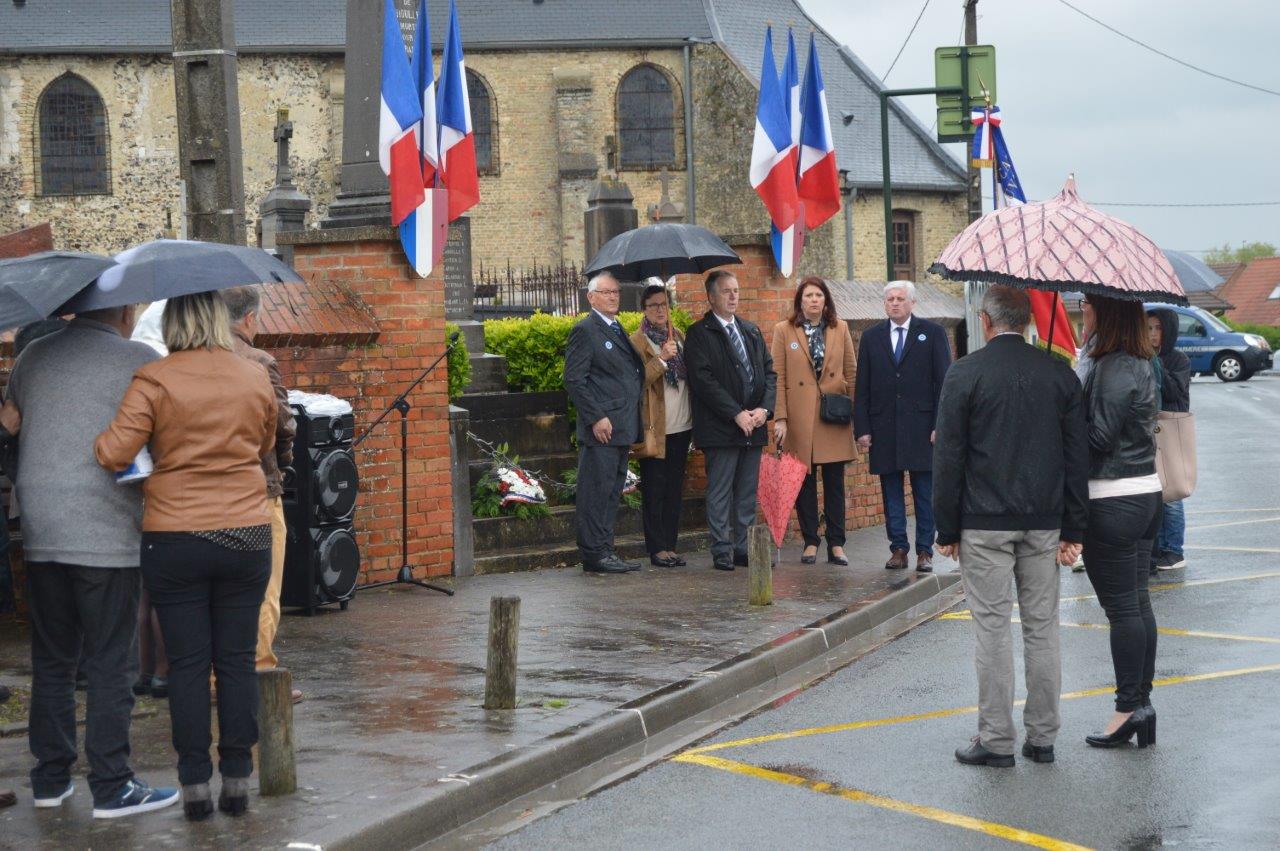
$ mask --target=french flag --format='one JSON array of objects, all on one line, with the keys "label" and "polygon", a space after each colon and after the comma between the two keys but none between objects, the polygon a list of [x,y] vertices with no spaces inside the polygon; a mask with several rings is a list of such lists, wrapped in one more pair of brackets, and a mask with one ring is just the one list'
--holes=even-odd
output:
[{"label": "french flag", "polygon": [[[800,213],[796,182],[797,167],[786,103],[773,55],[771,28],[766,29],[756,121],[749,175],[751,184],[765,205],[773,225],[779,232],[784,232],[796,223]],[[795,264],[792,252],[784,250],[780,252],[775,244],[775,260],[784,275],[790,275]]]},{"label": "french flag", "polygon": [[[788,48],[780,78],[781,87],[785,101],[790,133],[790,147],[787,153],[793,168],[798,165],[798,154],[801,137],[801,93],[793,31],[788,28]],[[796,223],[784,230],[771,223],[771,244],[775,258],[779,258],[779,268],[785,276],[791,276],[803,250],[804,240],[804,230],[798,214]]]},{"label": "french flag", "polygon": [[808,63],[802,100],[802,129],[799,150],[799,171],[798,194],[802,203],[806,229],[811,230],[826,222],[840,210],[841,204],[837,164],[824,87],[814,36],[811,34]]},{"label": "french flag", "polygon": [[393,0],[385,0],[380,102],[379,137],[379,156],[380,166],[389,179],[393,225],[398,225],[423,203],[425,198],[420,145],[417,137],[423,118],[421,106],[396,18]]},{"label": "french flag", "polygon": [[448,217],[451,222],[480,201],[478,174],[472,123],[466,86],[465,65],[455,0],[450,1],[450,17],[442,61],[437,102],[437,111],[440,127],[438,183],[449,190]]},{"label": "french flag", "polygon": [[434,188],[438,163],[438,128],[436,118],[436,102],[427,0],[421,0],[418,11],[410,67],[416,99],[421,107],[422,119],[415,129],[419,149],[420,179],[424,189],[424,200],[398,226],[402,245],[410,262],[421,277],[426,277],[442,259],[448,226],[448,196],[446,191]]}]

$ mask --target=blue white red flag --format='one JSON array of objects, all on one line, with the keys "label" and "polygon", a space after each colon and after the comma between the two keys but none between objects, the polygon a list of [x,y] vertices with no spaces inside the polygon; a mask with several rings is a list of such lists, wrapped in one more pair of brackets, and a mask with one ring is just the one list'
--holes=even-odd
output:
[{"label": "blue white red flag", "polygon": [[803,205],[805,230],[811,230],[821,225],[837,213],[841,205],[837,164],[823,81],[814,37],[811,33],[808,62],[802,98],[802,134],[800,139],[798,194]]},{"label": "blue white red flag", "polygon": [[[756,121],[749,176],[751,184],[765,205],[774,228],[784,232],[797,222],[799,215],[799,205],[796,182],[797,166],[784,95],[773,55],[771,28],[767,28],[765,38]],[[794,265],[794,255],[774,245],[775,261],[784,275],[790,275]]]},{"label": "blue white red flag", "polygon": [[[1057,293],[1027,289],[1039,339],[1036,345],[1046,348],[1071,364],[1075,365],[1077,344],[1072,325],[1066,311],[1065,305]],[[995,208],[1025,204],[1026,198],[1010,156],[998,118],[988,123],[990,140],[989,149],[994,170],[993,191]],[[990,112],[994,116],[999,112],[996,107]]]},{"label": "blue white red flag", "polygon": [[[798,165],[798,155],[801,136],[801,93],[793,32],[789,27],[787,52],[780,75],[780,83],[785,103],[790,133],[790,149],[787,153],[789,157],[793,157]],[[795,224],[782,230],[771,223],[771,245],[780,270],[786,277],[791,275],[803,251],[804,239],[803,217],[798,214]],[[790,265],[784,262],[788,258]]]},{"label": "blue white red flag", "polygon": [[447,237],[448,215],[448,198],[446,190],[434,189],[438,159],[438,129],[436,119],[436,104],[429,22],[426,1],[421,0],[418,11],[410,67],[415,92],[422,111],[422,118],[415,130],[419,147],[420,179],[424,188],[423,201],[398,224],[399,236],[408,260],[421,277],[426,277],[442,258]]},{"label": "blue white red flag", "polygon": [[395,11],[393,0],[385,0],[380,100],[379,137],[379,163],[389,180],[393,225],[398,225],[425,200],[420,146],[416,136],[422,121],[421,103],[416,91]]},{"label": "blue white red flag", "polygon": [[450,0],[450,19],[446,35],[437,98],[437,112],[440,129],[438,183],[449,190],[449,220],[453,221],[480,200],[478,173],[472,122],[469,105],[463,50],[459,27],[456,0]]},{"label": "blue white red flag", "polygon": [[999,107],[988,107],[981,109],[975,108],[971,110],[971,122],[975,129],[972,142],[971,157],[972,166],[980,168],[993,166],[994,161],[994,138],[1001,121]]}]

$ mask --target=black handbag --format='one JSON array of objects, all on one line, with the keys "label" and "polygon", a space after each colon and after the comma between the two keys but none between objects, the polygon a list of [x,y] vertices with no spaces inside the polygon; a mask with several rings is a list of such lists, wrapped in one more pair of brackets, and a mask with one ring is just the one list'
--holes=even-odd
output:
[{"label": "black handbag", "polygon": [[830,424],[847,425],[852,422],[853,406],[852,400],[848,395],[840,394],[820,394],[820,405],[819,416],[822,421]]}]

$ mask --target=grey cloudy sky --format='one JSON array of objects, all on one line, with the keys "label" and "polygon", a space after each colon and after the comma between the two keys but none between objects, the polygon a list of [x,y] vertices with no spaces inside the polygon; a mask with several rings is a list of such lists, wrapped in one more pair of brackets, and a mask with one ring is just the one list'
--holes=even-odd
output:
[{"label": "grey cloudy sky", "polygon": [[[999,101],[1011,154],[1029,198],[1040,199],[1057,193],[1068,173],[1074,171],[1085,201],[1168,203],[1280,201],[1280,98],[1213,79],[1153,54],[1098,26],[1055,0],[979,0],[978,42],[996,45]],[[1116,28],[1179,58],[1226,76],[1280,92],[1280,3],[1247,0],[1069,0],[1074,5]],[[1230,242],[1261,240],[1280,245],[1280,206],[1241,208],[1187,208],[1103,207],[1105,211],[1133,223],[1167,249],[1202,250]],[[804,9],[839,41],[848,45],[878,75],[884,75],[922,6],[924,0],[801,0]],[[932,0],[887,83],[898,88],[933,85],[933,48],[960,42],[963,19],[962,0]],[[933,98],[915,98],[906,102],[929,128],[934,119]],[[961,145],[947,145],[959,157]]]}]

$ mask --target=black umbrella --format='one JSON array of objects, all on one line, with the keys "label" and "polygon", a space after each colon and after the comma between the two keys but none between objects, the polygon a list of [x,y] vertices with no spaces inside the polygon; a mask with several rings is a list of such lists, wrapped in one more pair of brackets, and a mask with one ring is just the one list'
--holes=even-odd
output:
[{"label": "black umbrella", "polygon": [[657,223],[626,232],[604,244],[583,272],[588,276],[607,271],[623,281],[640,281],[653,275],[664,280],[674,274],[704,272],[715,267],[742,262],[740,258],[723,240],[707,229],[696,225],[676,223]]},{"label": "black umbrella", "polygon": [[61,251],[49,251],[18,258],[0,260],[0,330],[6,330],[47,318],[62,304],[83,290],[106,270],[116,265],[114,260],[97,254]]},{"label": "black umbrella", "polygon": [[179,240],[155,240],[124,251],[115,256],[116,265],[100,275],[96,282],[63,305],[63,312],[80,312],[147,302],[244,285],[283,282],[300,283],[303,279],[287,265],[260,248],[239,245]]}]

